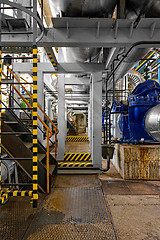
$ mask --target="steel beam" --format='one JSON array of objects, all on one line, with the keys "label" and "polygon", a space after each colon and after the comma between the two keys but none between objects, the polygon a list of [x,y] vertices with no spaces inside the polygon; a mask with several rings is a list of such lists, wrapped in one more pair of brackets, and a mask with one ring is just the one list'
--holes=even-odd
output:
[{"label": "steel beam", "polygon": [[[53,20],[54,28],[49,28],[45,30],[45,34],[41,40],[36,44],[40,47],[105,47],[109,48],[114,47],[129,47],[137,42],[144,41],[149,41],[148,45],[141,45],[141,47],[155,47],[160,47],[160,44],[156,44],[153,46],[153,43],[150,41],[159,41],[160,37],[160,18],[155,19],[147,18],[141,19],[136,28],[134,28],[134,20],[130,19],[101,19],[75,18],[57,18]],[[23,35],[13,34],[12,35],[8,33],[9,34],[2,35],[2,46],[32,46],[32,37],[26,34]],[[100,22],[99,32],[99,36],[97,39],[97,22]],[[69,29],[65,27],[67,21],[69,24]],[[67,37],[67,31],[69,31],[69,37]]]},{"label": "steel beam", "polygon": [[68,78],[66,76],[65,81],[65,85],[89,85],[90,81],[90,79],[88,78],[82,78],[84,77],[79,78],[74,76],[72,76]]},{"label": "steel beam", "polygon": [[[65,74],[72,73],[70,74],[83,73],[87,73],[103,71],[105,67],[105,65],[104,64],[96,63],[65,63],[57,64],[57,66],[58,70],[55,69],[50,62],[46,63],[38,63],[38,71],[44,70],[43,71],[43,73],[50,73]],[[31,73],[32,71],[32,63],[13,63],[13,71],[19,72],[22,73]]]}]

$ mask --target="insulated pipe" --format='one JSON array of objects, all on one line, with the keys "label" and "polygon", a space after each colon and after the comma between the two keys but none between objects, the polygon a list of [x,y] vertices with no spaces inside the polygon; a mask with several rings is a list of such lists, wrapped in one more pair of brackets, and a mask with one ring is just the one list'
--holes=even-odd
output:
[{"label": "insulated pipe", "polygon": [[67,17],[108,17],[108,14],[112,14],[116,5],[118,2],[118,0],[98,0],[100,1],[94,0],[51,0],[47,3],[49,3],[53,16],[56,17],[57,15],[61,15]]},{"label": "insulated pipe", "polygon": [[152,17],[159,18],[160,14],[160,0],[127,0],[126,3],[127,12],[126,13],[126,17],[129,18],[136,19],[136,18],[141,16],[144,15],[147,17]]},{"label": "insulated pipe", "polygon": [[[159,17],[160,15],[160,0],[126,0],[126,18],[134,19],[138,19],[139,18],[145,14],[146,17]],[[121,65],[115,73],[115,80],[116,82],[120,79],[129,71],[130,71],[139,60],[141,58],[145,55],[146,55],[149,50],[150,49],[141,48],[137,48],[139,49],[132,49],[129,53],[125,59],[121,64]],[[108,82],[108,88],[111,88],[111,82]]]},{"label": "insulated pipe", "polygon": [[[113,12],[117,3],[118,3],[118,0],[98,0],[100,1],[94,0],[49,0],[48,3],[50,7],[53,17],[59,16],[70,17],[93,17],[97,18],[102,17],[100,18],[107,17],[112,17]],[[98,59],[100,52],[101,49],[99,48],[63,48],[64,61],[67,62],[92,62]]]},{"label": "insulated pipe", "polygon": [[112,78],[113,73],[115,73],[119,68],[123,62],[129,55],[134,49],[135,48],[141,45],[145,45],[152,44],[159,45],[160,43],[160,41],[140,41],[142,42],[138,42],[132,45],[132,46],[124,55],[119,61],[115,68],[114,68],[106,79],[107,82],[109,83],[111,76]]}]

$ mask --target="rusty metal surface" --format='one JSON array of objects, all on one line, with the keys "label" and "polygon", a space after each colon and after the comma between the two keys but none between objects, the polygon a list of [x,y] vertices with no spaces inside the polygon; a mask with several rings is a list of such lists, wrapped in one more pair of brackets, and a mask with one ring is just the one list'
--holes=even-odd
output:
[{"label": "rusty metal surface", "polygon": [[42,209],[38,213],[27,232],[24,239],[30,240],[39,239],[69,239],[67,240],[74,239],[99,239],[97,240],[106,239],[111,240],[116,238],[113,226],[106,205],[102,190],[100,187],[96,187],[88,188],[56,188],[47,199],[44,204]]}]

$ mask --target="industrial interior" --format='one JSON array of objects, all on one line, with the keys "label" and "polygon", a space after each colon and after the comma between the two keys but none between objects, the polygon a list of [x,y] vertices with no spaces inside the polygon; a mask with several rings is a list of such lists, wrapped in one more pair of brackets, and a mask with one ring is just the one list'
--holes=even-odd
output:
[{"label": "industrial interior", "polygon": [[63,240],[80,239],[93,240],[160,240],[160,89],[160,0],[28,0],[0,0],[0,153],[0,240],[41,240],[48,239]]}]

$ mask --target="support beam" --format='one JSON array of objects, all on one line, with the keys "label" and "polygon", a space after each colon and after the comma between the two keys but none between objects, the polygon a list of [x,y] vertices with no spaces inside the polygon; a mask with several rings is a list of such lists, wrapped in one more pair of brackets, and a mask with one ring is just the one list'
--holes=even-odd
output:
[{"label": "support beam", "polygon": [[93,165],[95,167],[101,168],[102,166],[102,156],[101,152],[102,134],[102,81],[99,81],[99,80],[102,76],[101,77],[101,73],[96,73],[92,74],[92,136],[91,149],[91,153]]},{"label": "support beam", "polygon": [[89,85],[90,81],[90,79],[85,77],[86,78],[82,77],[80,78],[73,76],[72,76],[68,78],[66,76],[65,81],[65,85]]},{"label": "support beam", "polygon": [[[96,63],[65,63],[57,64],[58,71],[55,70],[57,69],[54,69],[51,63],[38,63],[38,71],[42,71],[43,69],[43,73],[50,73],[65,74],[72,73],[70,74],[83,73],[87,73],[103,71],[105,67],[105,65],[104,64]],[[13,63],[13,71],[19,72],[22,73],[32,73],[32,63]]]},{"label": "support beam", "polygon": [[65,117],[65,86],[64,84],[65,80],[65,76],[63,75],[58,75],[58,127],[59,131],[58,138],[58,155],[57,160],[59,161],[63,161],[64,159],[65,148],[65,144],[67,129],[67,125]]},{"label": "support beam", "polygon": [[[146,45],[140,47],[159,47],[160,43],[153,46],[152,41],[159,41],[160,37],[160,19],[145,18],[140,19],[138,26],[135,28],[133,28],[134,19],[101,19],[71,18],[68,20],[65,18],[54,18],[54,28],[50,28],[46,29],[45,34],[41,40],[37,43],[38,47],[95,47],[99,48],[104,47],[108,48],[115,47],[129,47],[137,42],[146,41],[151,42]],[[2,34],[2,46],[32,46],[32,37],[26,33],[22,34],[16,34],[7,32]],[[68,39],[66,36],[66,22],[69,21],[70,31],[70,35]],[[153,35],[151,39],[151,27],[153,24],[153,22],[156,27]],[[97,23],[98,21],[100,26],[99,31],[99,36],[97,39]],[[132,29],[132,34],[130,33],[130,29]],[[30,28],[29,31],[33,31]]]}]

